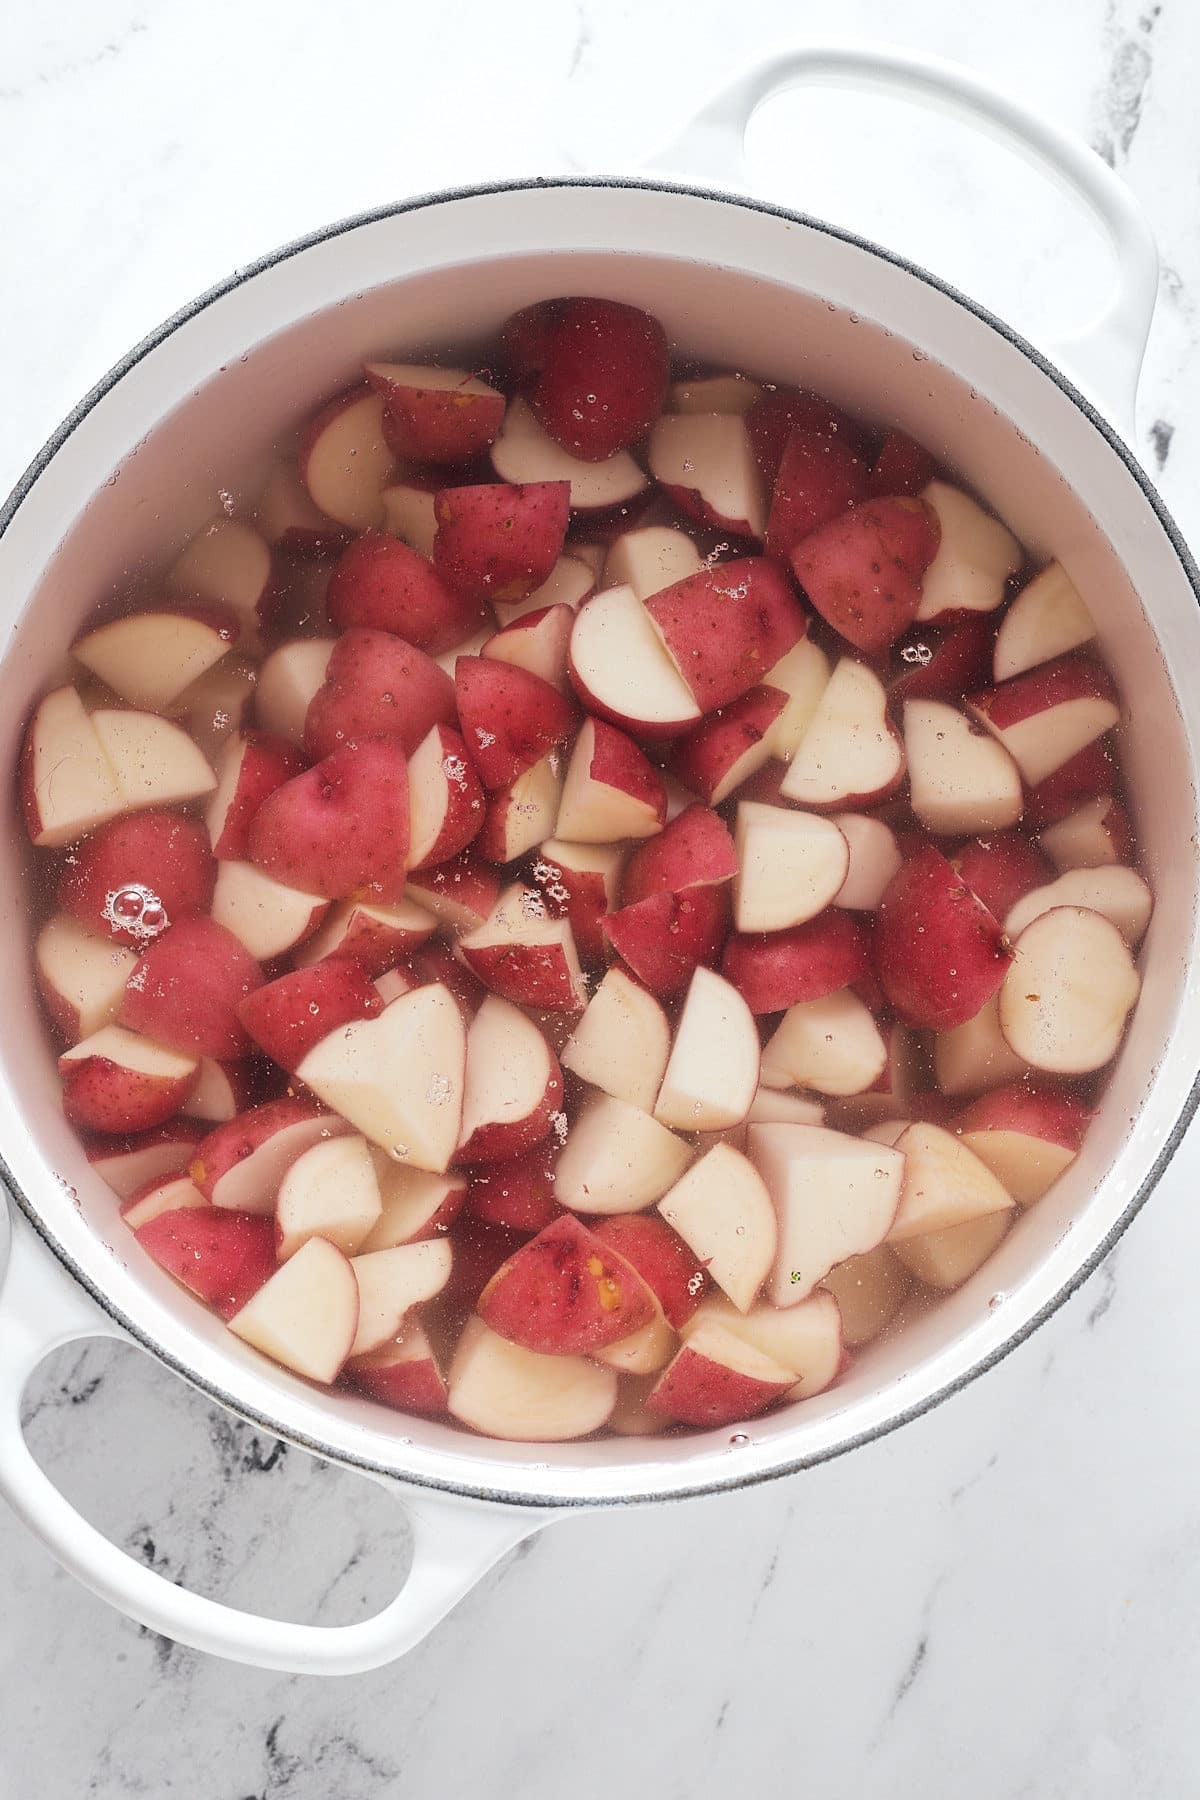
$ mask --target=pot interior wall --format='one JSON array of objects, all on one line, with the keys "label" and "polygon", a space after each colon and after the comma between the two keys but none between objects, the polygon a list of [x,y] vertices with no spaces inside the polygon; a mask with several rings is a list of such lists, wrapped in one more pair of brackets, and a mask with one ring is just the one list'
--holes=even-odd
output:
[{"label": "pot interior wall", "polygon": [[[829,245],[796,225],[770,220],[781,244],[776,281],[702,260],[581,250],[497,257],[377,284],[254,344],[267,324],[243,303],[245,346],[212,330],[208,382],[192,379],[205,354],[167,339],[85,422],[49,474],[36,485],[0,549],[6,604],[18,618],[5,661],[0,767],[11,769],[29,704],[48,684],[79,624],[217,510],[222,489],[244,506],[275,447],[288,443],[315,403],[356,377],[364,355],[482,344],[510,309],[545,293],[597,291],[636,301],[660,315],[678,351],[765,377],[812,386],[871,419],[908,428],[988,500],[1039,557],[1059,556],[1088,598],[1128,710],[1126,769],[1159,906],[1144,950],[1145,995],[1101,1115],[1074,1170],[1018,1226],[980,1275],[895,1336],[864,1353],[834,1392],[756,1423],[752,1438],[778,1460],[816,1452],[951,1379],[960,1367],[965,1333],[980,1356],[1047,1299],[1097,1238],[1092,1209],[1114,1220],[1129,1201],[1188,1090],[1194,1069],[1186,1056],[1162,1070],[1193,966],[1197,882],[1192,737],[1144,606],[1148,601],[1170,654],[1196,656],[1194,598],[1135,480],[1068,400],[987,327],[965,315],[974,366],[968,383],[932,354],[963,309],[851,245],[835,245],[846,272],[831,301],[786,285],[821,280]],[[4,1154],[55,1238],[185,1369],[273,1415],[290,1431],[381,1463],[422,1463],[440,1479],[504,1486],[530,1454],[338,1397],[331,1403],[255,1357],[139,1258],[123,1236],[112,1194],[92,1176],[59,1111],[57,1078],[30,982],[23,880],[29,857],[9,799],[0,890],[7,1023],[0,1067],[28,1135],[3,1111]],[[544,1448],[534,1469],[595,1471],[587,1491],[620,1494],[655,1465],[677,1465],[659,1485],[707,1478],[732,1456],[724,1432],[703,1443],[615,1442]],[[885,283],[902,283],[927,325],[896,336],[870,322]],[[1077,483],[1105,499],[1108,536],[1057,466],[1069,454]],[[998,405],[1015,371],[1025,388],[1020,430]],[[157,424],[147,393],[155,380],[179,404]],[[207,328],[202,314],[179,337]],[[1140,1110],[1157,1081],[1155,1109]],[[1043,427],[1033,418],[1045,390]],[[1141,601],[1126,569],[1137,568]]]}]

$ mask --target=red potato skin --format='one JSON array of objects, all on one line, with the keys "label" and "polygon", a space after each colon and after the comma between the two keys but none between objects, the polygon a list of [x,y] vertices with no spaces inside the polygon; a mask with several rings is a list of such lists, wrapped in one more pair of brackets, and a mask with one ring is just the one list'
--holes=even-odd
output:
[{"label": "red potato skin", "polygon": [[319,963],[304,967],[319,966],[335,960],[352,959],[372,978],[395,966],[428,941],[434,934],[437,925],[433,922],[417,930],[397,929],[372,918],[363,908],[355,907],[348,918],[346,931],[337,945],[326,953]]},{"label": "red potato skin", "polygon": [[455,689],[463,739],[485,789],[505,788],[551,750],[567,741],[579,719],[573,704],[547,682],[520,667],[478,656],[459,656],[455,666]]},{"label": "red potato skin", "polygon": [[806,634],[807,618],[786,577],[776,565],[763,557],[745,557],[696,573],[650,596],[644,605],[664,641],[694,699],[706,714],[726,705],[761,683],[765,673]]},{"label": "red potato skin", "polygon": [[727,893],[721,886],[693,886],[680,893],[654,893],[606,917],[603,930],[608,943],[642,984],[659,998],[675,997],[685,989],[698,965],[714,967],[719,959],[727,931],[729,909]]},{"label": "red potato skin", "polygon": [[995,686],[968,696],[964,704],[998,731],[1003,731],[1025,719],[1077,699],[1101,698],[1119,705],[1119,697],[1111,677],[1102,665],[1089,660],[1064,657],[1029,670]]},{"label": "red potato skin", "polygon": [[1113,796],[1103,817],[1103,828],[1108,835],[1115,860],[1120,863],[1132,864],[1136,856],[1136,844],[1131,822],[1127,810],[1121,802]]},{"label": "red potato skin", "polygon": [[661,825],[665,820],[667,807],[666,793],[660,775],[638,744],[629,736],[604,720],[593,718],[593,751],[588,773],[593,782],[612,787],[642,802],[649,807]]},{"label": "red potato skin", "polygon": [[471,915],[457,929],[464,931],[472,930],[483,923],[493,910],[500,893],[500,879],[496,869],[481,861],[469,850],[439,865],[410,871],[408,885],[412,897],[421,905],[423,895],[442,900],[451,900]]},{"label": "red potato skin", "polygon": [[246,1054],[251,1043],[237,1015],[241,1002],[264,983],[261,968],[232,932],[204,916],[179,920],[144,951],[126,987],[119,1015],[119,1023],[170,1048],[219,1061],[232,1061]]},{"label": "red potato skin", "polygon": [[997,920],[965,884],[946,858],[929,844],[906,861],[885,890],[875,920],[873,952],[876,972],[887,999],[904,1022],[922,1029],[949,1030],[975,1016],[998,989],[1013,954]]},{"label": "red potato skin", "polygon": [[447,945],[435,940],[425,946],[409,960],[408,966],[414,974],[418,985],[442,984],[447,988],[458,1005],[465,1023],[468,1027],[487,991],[484,984],[473,971],[455,957]]},{"label": "red potato skin", "polygon": [[803,925],[775,932],[758,934],[730,934],[724,949],[721,972],[739,991],[755,1015],[781,1011],[793,1005],[821,998],[857,982],[871,973],[871,941],[867,928],[852,913],[831,907]]},{"label": "red potato skin", "polygon": [[337,628],[357,627],[388,631],[434,657],[464,641],[486,621],[485,609],[478,601],[468,600],[445,584],[427,559],[387,532],[368,529],[355,539],[341,556],[330,577],[326,598],[328,617]]},{"label": "red potato skin", "polygon": [[957,1133],[993,1130],[1021,1133],[1059,1145],[1078,1153],[1095,1112],[1078,1094],[1050,1083],[1016,1083],[994,1089],[975,1100],[954,1118],[952,1129]]},{"label": "red potato skin", "polygon": [[950,859],[962,879],[997,920],[1002,922],[1017,901],[1036,888],[1054,880],[1056,871],[1048,858],[1032,841],[1015,832],[997,832],[967,844]]},{"label": "red potato skin", "polygon": [[901,498],[868,499],[814,531],[794,548],[790,566],[809,600],[829,625],[856,648],[870,655],[883,651],[913,622],[920,604],[922,579],[939,546],[940,530],[934,510],[921,500]]},{"label": "red potato skin", "polygon": [[797,545],[810,534],[866,497],[868,489],[868,466],[849,441],[821,432],[798,428],[790,434],[776,475],[767,527],[766,553],[787,566]]},{"label": "red potato skin", "polygon": [[893,429],[887,435],[872,466],[869,478],[869,491],[872,496],[918,496],[938,474],[938,466],[934,458],[920,445],[899,430]]},{"label": "red potato skin", "polygon": [[739,867],[733,838],[719,815],[698,801],[676,816],[659,835],[637,846],[623,872],[621,895],[625,908],[656,894],[670,894],[698,886],[718,885],[732,880]]},{"label": "red potato skin", "polygon": [[448,802],[439,835],[429,852],[413,868],[437,867],[449,861],[465,850],[479,832],[484,814],[484,795],[472,760],[461,734],[443,725],[432,728],[437,732],[442,774],[446,782]]},{"label": "red potato skin", "polygon": [[655,1314],[655,1300],[647,1285],[632,1267],[571,1214],[564,1214],[521,1247],[492,1277],[480,1295],[476,1310],[492,1331],[531,1350],[551,1354],[585,1354],[607,1346],[641,1329]]},{"label": "red potato skin", "polygon": [[848,447],[862,457],[865,452],[865,438],[861,427],[851,417],[818,394],[794,388],[776,387],[763,394],[746,415],[746,424],[757,462],[769,489],[775,484],[789,439],[796,430]]},{"label": "red potato skin", "polygon": [[[105,1164],[113,1159],[159,1145],[178,1146],[178,1161],[172,1166],[162,1168],[153,1180],[162,1181],[183,1170],[189,1161],[192,1149],[205,1134],[205,1127],[195,1120],[175,1118],[155,1128],[130,1134],[115,1140],[109,1136],[85,1139],[84,1146],[88,1161],[94,1166]],[[98,1172],[106,1179],[104,1168],[100,1166]]]},{"label": "red potato skin", "polygon": [[[915,629],[909,638],[892,646],[892,666],[901,670],[889,686],[889,700],[899,706],[908,700],[925,699],[954,701],[986,679],[991,670],[996,628],[991,614],[975,614],[948,628]],[[927,661],[916,660],[922,651],[933,651]]]},{"label": "red potato skin", "polygon": [[623,1257],[649,1286],[673,1329],[678,1330],[694,1315],[708,1286],[708,1276],[693,1254],[667,1223],[653,1212],[606,1216],[595,1224],[594,1233],[606,1247]]},{"label": "red potato skin", "polygon": [[665,335],[659,321],[639,309],[613,300],[566,297],[540,302],[513,315],[503,328],[502,345],[512,375],[546,433],[573,455],[585,461],[601,461],[643,438],[661,411],[669,378],[669,357]]},{"label": "red potato skin", "polygon": [[460,952],[468,967],[488,989],[500,996],[526,1008],[576,1012],[580,1009],[580,1000],[571,979],[570,970],[560,947],[554,944],[540,945],[498,943],[493,945],[466,947],[460,945]]},{"label": "red potato skin", "polygon": [[759,744],[788,702],[788,695],[766,685],[751,689],[737,700],[709,715],[685,737],[677,741],[670,760],[671,770],[683,785],[711,804],[714,792],[740,758]]},{"label": "red potato skin", "polygon": [[330,1114],[314,1099],[291,1095],[250,1109],[235,1119],[217,1126],[200,1140],[186,1172],[208,1202],[212,1202],[216,1186],[235,1166],[251,1155],[279,1131],[300,1122],[328,1115],[332,1126],[338,1123],[336,1115]]},{"label": "red potato skin", "polygon": [[68,852],[59,884],[58,905],[86,928],[123,944],[141,945],[148,934],[122,925],[113,918],[112,898],[126,888],[141,889],[159,902],[167,923],[205,912],[211,903],[217,871],[204,827],[184,814],[167,811],[148,811],[116,818],[96,830]]},{"label": "red potato skin", "polygon": [[570,482],[560,481],[520,484],[497,483],[441,489],[435,499],[436,532],[432,563],[442,579],[456,592],[472,602],[523,600],[545,582],[561,553],[569,520]]},{"label": "red potato skin", "polygon": [[1062,820],[1088,800],[1110,793],[1117,779],[1116,761],[1106,739],[1100,738],[1085,747],[1034,787],[1027,789],[1023,823],[1034,830]]},{"label": "red potato skin", "polygon": [[502,394],[485,395],[396,383],[368,367],[367,380],[384,397],[383,432],[386,443],[398,458],[432,462],[441,465],[459,465],[486,451],[498,437],[503,421],[506,403]]},{"label": "red potato skin", "polygon": [[69,1061],[60,1060],[58,1067],[63,1086],[63,1111],[68,1121],[78,1129],[112,1135],[123,1135],[148,1131],[172,1118],[186,1101],[198,1078],[198,1069],[178,1080],[167,1081],[130,1070],[99,1055]]},{"label": "red potato skin", "polygon": [[482,822],[471,847],[476,855],[499,867],[514,861],[523,851],[511,848],[515,840],[510,834],[510,826],[515,830],[521,827],[520,804],[512,787],[505,787],[486,796]]},{"label": "red potato skin", "polygon": [[733,1424],[761,1413],[787,1391],[787,1386],[777,1386],[740,1373],[701,1354],[685,1343],[660,1377],[644,1402],[649,1411],[679,1423],[712,1428]]},{"label": "red potato skin", "polygon": [[274,1220],[207,1207],[180,1209],[158,1215],[135,1232],[138,1241],[154,1261],[226,1320],[232,1318],[277,1270]]},{"label": "red potato skin", "polygon": [[311,701],[305,721],[305,751],[315,761],[351,744],[374,738],[396,739],[408,755],[436,724],[456,725],[454,685],[449,676],[423,651],[388,632],[354,626],[343,633],[329,660],[325,681]]},{"label": "red potato skin", "polygon": [[509,1122],[489,1121],[474,1133],[455,1153],[455,1162],[471,1166],[505,1164],[532,1151],[549,1137],[552,1127],[552,1118],[562,1108],[563,1096],[562,1072],[556,1056],[548,1047],[549,1071],[545,1090],[536,1110],[523,1119]]},{"label": "red potato skin", "polygon": [[381,1352],[373,1352],[363,1357],[349,1361],[342,1372],[341,1382],[369,1398],[394,1410],[422,1416],[438,1416],[447,1410],[448,1391],[444,1376],[434,1356],[388,1362]]},{"label": "red potato skin", "polygon": [[578,955],[583,962],[593,964],[604,961],[606,952],[604,925],[611,911],[603,877],[598,872],[576,870],[564,863],[547,864],[540,857],[533,866],[532,879],[541,891],[552,917],[568,919]]},{"label": "red potato skin", "polygon": [[317,1043],[349,1022],[379,1015],[384,1005],[363,963],[340,953],[310,966],[278,977],[247,997],[239,1009],[239,1019],[246,1033],[280,1067],[292,1073]]},{"label": "red potato skin", "polygon": [[404,889],[409,837],[409,794],[406,756],[399,742],[383,739],[358,743],[333,752],[304,773],[272,792],[252,821],[249,842],[250,860],[284,885],[329,899],[354,895],[391,901],[399,899]]},{"label": "red potato skin", "polygon": [[472,1177],[467,1203],[468,1209],[475,1219],[519,1233],[532,1234],[539,1232],[564,1214],[555,1196],[555,1170],[559,1149],[557,1141],[552,1139],[531,1153],[507,1162],[496,1163]]},{"label": "red potato skin", "polygon": [[286,781],[303,772],[306,761],[298,750],[284,740],[264,732],[247,733],[236,788],[211,851],[218,860],[247,860],[250,823],[265,799]]}]

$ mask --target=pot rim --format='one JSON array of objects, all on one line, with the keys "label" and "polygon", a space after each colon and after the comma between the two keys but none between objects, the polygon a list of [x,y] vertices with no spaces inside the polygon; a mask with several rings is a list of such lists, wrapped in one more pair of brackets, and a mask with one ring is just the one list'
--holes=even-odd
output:
[{"label": "pot rim", "polygon": [[[59,451],[91,411],[153,350],[218,300],[267,271],[315,247],[364,227],[429,207],[510,193],[569,188],[646,190],[714,201],[785,220],[860,249],[907,273],[966,310],[1017,350],[1067,397],[1106,442],[1138,486],[1166,536],[1200,608],[1200,569],[1153,482],[1123,437],[1057,366],[1002,318],[923,266],[858,234],[796,210],[739,193],[687,182],[620,175],[558,175],[520,178],[441,189],[348,216],[288,242],[241,267],[176,310],[135,344],[76,404],[27,465],[0,508],[0,538]],[[669,1493],[637,1492],[620,1495],[538,1493],[415,1473],[336,1447],[306,1433],[282,1428],[275,1419],[231,1395],[218,1383],[184,1365],[100,1289],[47,1229],[37,1208],[17,1182],[0,1145],[0,1178],[40,1240],[107,1316],[170,1371],[231,1412],[278,1438],[341,1466],[466,1499],[537,1509],[580,1510],[647,1504],[730,1492],[808,1469],[879,1440],[956,1395],[1018,1348],[1078,1290],[1106,1257],[1149,1198],[1200,1107],[1200,1070],[1146,1177],[1102,1239],[1052,1295],[1000,1343],[932,1391],[840,1442],[757,1468],[672,1487]]]}]

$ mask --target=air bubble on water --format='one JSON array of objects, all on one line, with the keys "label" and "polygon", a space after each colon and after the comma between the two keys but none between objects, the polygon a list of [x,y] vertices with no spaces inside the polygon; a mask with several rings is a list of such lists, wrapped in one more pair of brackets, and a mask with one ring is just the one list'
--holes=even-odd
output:
[{"label": "air bubble on water", "polygon": [[687,1292],[693,1297],[699,1293],[703,1287],[705,1278],[703,1271],[697,1270],[687,1281]]},{"label": "air bubble on water", "polygon": [[920,363],[926,361],[926,356],[924,352],[919,350],[914,349],[912,352],[912,358],[915,362]]},{"label": "air bubble on water", "polygon": [[545,905],[540,895],[531,889],[524,889],[520,895],[519,904],[519,909],[524,918],[531,920],[543,920],[547,917]]},{"label": "air bubble on water", "polygon": [[594,394],[587,394],[585,397],[587,405],[596,405],[597,396]]},{"label": "air bubble on water", "polygon": [[480,748],[488,748],[496,742],[496,738],[494,734],[482,727],[475,727],[475,737]]},{"label": "air bubble on water", "polygon": [[565,1144],[569,1129],[567,1115],[562,1112],[555,1112],[550,1115],[551,1127],[560,1147]]},{"label": "air bubble on water", "polygon": [[451,1083],[449,1077],[441,1073],[433,1073],[430,1078],[427,1093],[427,1100],[430,1105],[445,1105],[451,1097]]},{"label": "air bubble on water", "polygon": [[682,465],[682,473],[692,473],[694,466],[691,460],[684,458]]},{"label": "air bubble on water", "polygon": [[162,901],[152,889],[143,884],[132,883],[127,886],[108,892],[101,915],[115,929],[120,929],[137,938],[154,938],[169,926],[169,919]]},{"label": "air bubble on water", "polygon": [[315,1017],[319,1014],[320,1008],[319,1004],[314,1000],[309,1003],[308,1012]]},{"label": "air bubble on water", "polygon": [[65,1176],[60,1174],[55,1177],[59,1184],[67,1195],[72,1201],[77,1203],[79,1198],[77,1188],[69,1182]]},{"label": "air bubble on water", "polygon": [[236,501],[234,495],[225,488],[219,488],[218,493],[218,499],[222,509],[227,516],[232,516],[236,508]]},{"label": "air bubble on water", "polygon": [[748,1446],[751,1442],[749,1435],[743,1432],[736,1432],[730,1436],[729,1441],[730,1447],[739,1448]]},{"label": "air bubble on water", "polygon": [[909,664],[925,667],[933,660],[933,649],[927,645],[922,643],[914,646],[906,646],[900,652],[901,660]]},{"label": "air bubble on water", "polygon": [[994,1310],[1002,1304],[1006,1297],[1004,1291],[998,1291],[990,1296],[988,1302],[989,1310]]},{"label": "air bubble on water", "polygon": [[442,762],[442,770],[448,781],[454,784],[461,790],[465,789],[467,782],[467,770],[465,760],[453,755],[447,755]]},{"label": "air bubble on water", "polygon": [[407,1159],[409,1155],[409,1147],[405,1144],[395,1144],[390,1147],[389,1152],[393,1159],[398,1161],[402,1161]]},{"label": "air bubble on water", "polygon": [[738,1225],[735,1229],[735,1235],[742,1238],[745,1234],[745,1225]]}]

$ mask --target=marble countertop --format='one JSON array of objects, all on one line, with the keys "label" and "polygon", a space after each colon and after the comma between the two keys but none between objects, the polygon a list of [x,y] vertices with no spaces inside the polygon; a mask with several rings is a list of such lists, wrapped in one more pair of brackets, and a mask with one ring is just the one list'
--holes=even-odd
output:
[{"label": "marble countertop", "polygon": [[[1200,1670],[1200,1459],[1190,1400],[1200,1369],[1196,1308],[1200,1142],[1193,1133],[1149,1206],[1103,1268],[1034,1339],[966,1393],[888,1440],[798,1479],[718,1501],[568,1520],[524,1546],[476,1590],[427,1644],[394,1669],[332,1685],[227,1667],[154,1639],[93,1600],[0,1510],[0,1792],[6,1800],[375,1800],[375,1796],[603,1800],[613,1792],[697,1800],[734,1793],[888,1800],[1177,1800],[1200,1789],[1192,1722]],[[0,26],[0,206],[9,246],[0,297],[4,490],[70,404],[146,328],[235,265],[326,220],[439,185],[602,162],[629,164],[667,138],[734,64],[830,26],[810,0],[531,0],[406,9],[366,0],[186,4],[186,0],[13,0]],[[357,1616],[391,1594],[407,1541],[398,1509],[381,1491],[254,1434],[131,1351],[95,1343],[46,1362],[28,1393],[31,1440],[53,1475],[97,1524],[166,1574],[243,1604],[329,1623]],[[1193,99],[1200,17],[1186,0],[1014,0],[1001,9],[912,0],[898,29],[895,0],[842,0],[839,28],[949,54],[1017,90],[1108,155],[1141,199],[1161,243],[1164,280],[1139,404],[1138,447],[1186,532],[1200,542],[1200,429],[1186,397],[1200,374],[1200,118]],[[901,244],[1037,334],[1068,324],[1087,287],[1086,254],[1029,241],[1005,165],[941,156],[909,173],[894,151],[868,174],[806,142],[796,108],[782,103],[755,129],[754,187]]]}]

